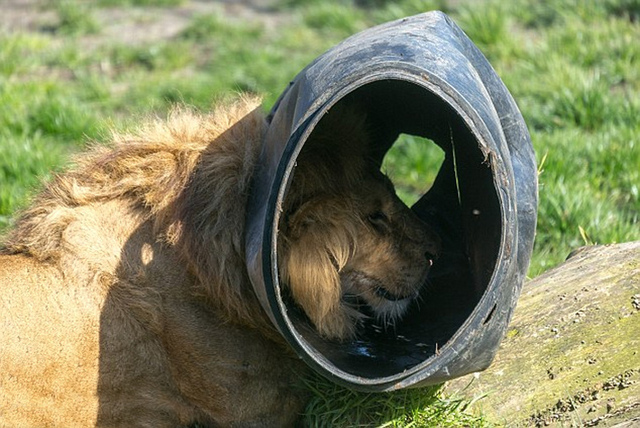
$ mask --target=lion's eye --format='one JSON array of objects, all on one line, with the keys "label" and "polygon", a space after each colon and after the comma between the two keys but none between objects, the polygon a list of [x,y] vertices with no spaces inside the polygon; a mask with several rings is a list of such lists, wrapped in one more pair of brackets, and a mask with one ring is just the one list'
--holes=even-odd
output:
[{"label": "lion's eye", "polygon": [[372,226],[381,232],[385,232],[389,230],[389,219],[385,213],[381,211],[376,211],[368,215],[367,219]]}]

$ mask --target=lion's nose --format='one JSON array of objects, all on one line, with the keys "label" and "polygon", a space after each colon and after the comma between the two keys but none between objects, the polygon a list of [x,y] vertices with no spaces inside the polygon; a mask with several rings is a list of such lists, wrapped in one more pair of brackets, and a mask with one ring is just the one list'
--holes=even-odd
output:
[{"label": "lion's nose", "polygon": [[440,237],[437,235],[433,234],[430,238],[425,248],[425,256],[428,260],[433,261],[437,260],[441,253],[442,245]]},{"label": "lion's nose", "polygon": [[426,251],[425,253],[425,257],[429,263],[429,265],[432,265],[434,261],[438,259],[439,255],[437,253],[433,253],[430,251]]}]

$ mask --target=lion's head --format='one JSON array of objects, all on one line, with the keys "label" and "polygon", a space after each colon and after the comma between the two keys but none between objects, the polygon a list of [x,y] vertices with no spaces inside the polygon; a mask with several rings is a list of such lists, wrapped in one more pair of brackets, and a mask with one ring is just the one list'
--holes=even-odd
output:
[{"label": "lion's head", "polygon": [[397,197],[392,183],[368,157],[368,138],[362,120],[356,116],[345,122],[345,113],[333,113],[322,121],[298,159],[298,165],[281,222],[280,255],[279,264],[282,280],[296,302],[305,312],[320,334],[331,339],[344,339],[354,336],[363,318],[373,316],[386,325],[392,324],[405,313],[425,283],[430,268],[440,251],[440,238]]}]

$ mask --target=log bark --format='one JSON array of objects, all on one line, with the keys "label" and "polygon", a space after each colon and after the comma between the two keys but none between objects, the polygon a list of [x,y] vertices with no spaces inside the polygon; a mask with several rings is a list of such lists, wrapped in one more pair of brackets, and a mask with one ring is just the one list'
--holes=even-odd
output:
[{"label": "log bark", "polygon": [[508,426],[612,426],[622,423],[640,424],[640,241],[630,243],[584,247],[572,253],[566,262],[525,284],[508,331],[494,362],[488,370],[452,381],[447,386],[448,391],[477,401],[472,404],[490,420]]}]

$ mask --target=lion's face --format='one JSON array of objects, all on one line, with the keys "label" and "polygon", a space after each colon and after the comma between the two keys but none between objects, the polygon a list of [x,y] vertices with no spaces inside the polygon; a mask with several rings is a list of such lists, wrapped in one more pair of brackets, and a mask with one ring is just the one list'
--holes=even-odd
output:
[{"label": "lion's face", "polygon": [[366,317],[376,317],[383,325],[391,324],[403,315],[426,281],[429,270],[440,251],[440,238],[406,206],[399,200],[389,179],[376,169],[365,172],[358,186],[333,194],[319,193],[309,198],[289,213],[285,213],[286,221],[282,231],[280,266],[283,281],[290,290],[295,301],[301,306],[322,336],[334,339],[344,339],[355,335],[359,323]]},{"label": "lion's face", "polygon": [[420,288],[425,284],[429,270],[440,251],[440,240],[396,195],[392,185],[387,177],[376,170],[372,179],[367,181],[358,205],[357,213],[359,220],[357,242],[351,257],[340,273],[344,299],[352,295],[366,303],[376,317],[384,324],[392,323],[404,314],[412,300],[418,296]]}]

